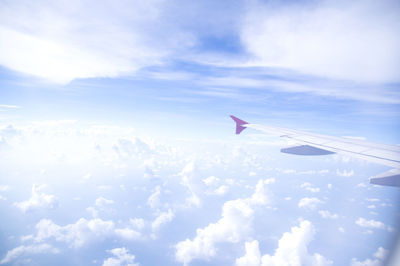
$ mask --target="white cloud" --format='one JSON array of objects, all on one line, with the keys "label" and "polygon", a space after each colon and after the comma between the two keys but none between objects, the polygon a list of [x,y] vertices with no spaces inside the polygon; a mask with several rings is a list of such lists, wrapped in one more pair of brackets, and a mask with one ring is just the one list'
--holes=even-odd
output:
[{"label": "white cloud", "polygon": [[[15,70],[57,82],[65,83],[76,78],[105,77],[112,77],[129,74],[144,66],[159,64],[163,57],[175,51],[192,45],[194,38],[189,34],[172,28],[172,24],[162,20],[169,17],[164,15],[166,2],[157,0],[143,2],[139,1],[133,1],[128,4],[124,1],[104,2],[100,4],[95,1],[88,1],[84,3],[79,1],[57,2],[50,5],[45,1],[37,1],[34,6],[28,1],[17,3],[4,3],[0,5],[0,15],[2,19],[2,25],[0,29],[0,39],[5,40],[0,43],[0,64]],[[159,44],[159,39],[163,39],[163,44]],[[164,25],[161,30],[159,25]]]},{"label": "white cloud", "polygon": [[104,260],[103,265],[104,266],[124,266],[122,265],[131,266],[136,266],[140,265],[138,263],[134,263],[135,257],[134,255],[130,254],[128,250],[124,247],[120,248],[115,248],[111,250],[108,250],[108,252],[115,256],[111,257]]},{"label": "white cloud", "polygon": [[0,264],[7,264],[18,258],[22,256],[25,256],[31,254],[40,254],[55,253],[59,253],[59,250],[47,244],[35,244],[33,245],[26,245],[28,246],[22,245],[17,247],[7,252],[6,256],[0,261]]},{"label": "white cloud", "polygon": [[305,189],[311,192],[315,193],[320,191],[320,189],[316,187],[313,187],[312,184],[311,184],[307,182],[306,182],[304,183],[300,186],[300,187]]},{"label": "white cloud", "polygon": [[150,145],[144,140],[138,137],[136,137],[133,139],[122,138],[118,139],[118,144],[114,147],[116,147],[119,153],[125,156],[143,156],[147,154],[152,153],[153,151]]},{"label": "white cloud", "polygon": [[90,206],[89,207],[85,209],[89,212],[91,212],[89,213],[93,216],[91,217],[98,218],[99,211],[94,207]]},{"label": "white cloud", "polygon": [[216,255],[216,244],[222,242],[238,242],[250,232],[254,213],[254,207],[258,205],[264,205],[270,203],[270,196],[267,190],[266,185],[274,182],[274,179],[268,179],[266,180],[259,180],[252,196],[248,198],[232,200],[225,202],[222,208],[222,217],[215,223],[211,223],[204,228],[197,229],[197,234],[193,240],[187,239],[178,243],[176,246],[176,260],[185,264],[186,265],[196,258],[207,259]]},{"label": "white cloud", "polygon": [[297,70],[303,72],[331,78],[355,80],[355,81],[390,82],[399,80],[398,71],[400,67],[400,53],[397,48],[400,44],[400,39],[397,33],[400,23],[397,19],[399,12],[399,6],[397,2],[392,0],[380,1],[363,1],[359,0],[350,2],[346,1],[327,1],[285,5],[261,4],[258,0],[246,15],[241,32],[241,39],[246,49],[256,57],[253,63],[257,65],[283,67]]},{"label": "white cloud", "polygon": [[108,237],[118,237],[130,240],[138,239],[141,234],[130,228],[115,228],[115,225],[113,221],[107,221],[97,218],[90,220],[81,217],[76,223],[61,226],[48,219],[42,219],[36,225],[37,232],[33,239],[37,242],[42,242],[48,239],[53,239],[59,242],[67,243],[70,247],[79,248],[90,242],[104,239]]},{"label": "white cloud", "polygon": [[310,198],[306,197],[299,200],[298,207],[310,210],[315,210],[318,206],[319,205],[323,203],[323,201],[322,201],[317,198],[314,197]]},{"label": "white cloud", "polygon": [[90,179],[92,176],[92,174],[90,173],[88,173],[82,177],[84,180]]},{"label": "white cloud", "polygon": [[85,209],[92,214],[91,215],[95,218],[98,218],[100,210],[101,211],[102,211],[106,210],[108,205],[110,205],[114,203],[114,201],[112,200],[107,199],[101,196],[95,200],[95,207],[91,206]]},{"label": "white cloud", "polygon": [[353,170],[347,171],[348,170],[343,170],[343,172],[342,172],[338,169],[337,168],[336,173],[338,176],[349,177],[350,177],[354,175],[354,171]]},{"label": "white cloud", "polygon": [[131,225],[135,228],[139,230],[143,229],[145,225],[145,223],[144,219],[140,218],[132,218],[129,220]]},{"label": "white cloud", "polygon": [[261,257],[259,248],[259,244],[257,240],[253,240],[255,241],[245,243],[245,252],[246,250],[245,256],[241,257],[236,260],[236,265],[239,266],[260,266],[261,264]]},{"label": "white cloud", "polygon": [[362,227],[374,229],[385,229],[386,227],[382,222],[374,220],[367,220],[364,218],[360,217],[359,219],[355,221],[356,224]]},{"label": "white cloud", "polygon": [[157,186],[154,190],[154,191],[149,197],[147,201],[147,203],[150,207],[154,209],[155,208],[159,206],[160,202],[160,198],[161,190],[160,186]]},{"label": "white cloud", "polygon": [[173,220],[174,216],[174,212],[170,209],[169,208],[167,212],[161,212],[157,217],[152,223],[151,225],[153,232],[155,232],[159,230],[161,226]]},{"label": "white cloud", "polygon": [[246,248],[246,252],[244,256],[236,260],[236,265],[241,266],[245,266],[249,265],[254,266],[273,266],[277,265],[281,266],[302,265],[318,266],[331,265],[333,262],[327,259],[318,253],[310,254],[307,248],[308,245],[311,241],[315,234],[315,230],[312,224],[308,221],[302,221],[299,227],[292,227],[290,232],[284,233],[278,244],[278,247],[273,255],[267,254],[261,257],[259,249],[258,241],[246,242],[245,246]]},{"label": "white cloud", "polygon": [[114,201],[112,200],[107,199],[103,197],[100,197],[95,200],[95,205],[99,207],[104,207],[106,206],[114,203]]},{"label": "white cloud", "polygon": [[126,227],[128,228],[116,229],[115,230],[115,234],[120,237],[124,239],[131,240],[136,240],[141,238],[141,233],[137,231],[132,229],[133,228]]},{"label": "white cloud", "polygon": [[373,257],[376,259],[367,259],[363,261],[358,261],[357,259],[353,258],[351,261],[351,266],[379,266],[383,265],[384,261],[387,256],[389,252],[385,249],[381,247],[379,247],[377,251],[373,254]]},{"label": "white cloud", "polygon": [[201,199],[200,201],[199,195],[202,191],[202,188],[204,185],[200,177],[200,175],[198,169],[197,169],[195,161],[190,161],[190,162],[185,165],[185,166],[179,174],[182,178],[181,180],[181,184],[188,188],[190,194],[191,194],[187,200],[187,205],[192,205],[199,206],[201,203]]},{"label": "white cloud", "polygon": [[218,185],[218,184],[220,180],[220,179],[214,176],[210,176],[204,179],[203,180],[204,184],[208,186],[214,186]]},{"label": "white cloud", "polygon": [[337,219],[339,216],[337,214],[333,214],[326,210],[320,210],[318,213],[320,214],[322,218],[327,219]]},{"label": "white cloud", "polygon": [[220,187],[214,189],[214,190],[207,192],[207,194],[219,195],[220,196],[224,195],[228,192],[229,188],[229,187],[225,185],[223,185],[219,186]]},{"label": "white cloud", "polygon": [[381,199],[373,198],[367,198],[366,201],[373,202],[379,202],[380,200]]},{"label": "white cloud", "polygon": [[360,183],[356,186],[362,188],[360,187],[364,188],[369,186],[368,185],[364,183]]},{"label": "white cloud", "polygon": [[15,202],[14,205],[24,212],[31,211],[44,208],[45,209],[52,209],[58,206],[58,202],[55,196],[47,194],[41,192],[39,191],[45,187],[43,186],[39,186],[33,185],[32,188],[32,194],[31,198],[26,201],[19,202]]}]

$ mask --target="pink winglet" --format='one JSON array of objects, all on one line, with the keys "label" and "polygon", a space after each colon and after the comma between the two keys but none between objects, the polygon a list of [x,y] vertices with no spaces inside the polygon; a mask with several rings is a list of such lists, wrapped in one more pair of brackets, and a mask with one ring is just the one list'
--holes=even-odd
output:
[{"label": "pink winglet", "polygon": [[240,134],[246,127],[243,127],[243,125],[248,124],[247,122],[240,119],[232,115],[229,116],[235,121],[236,125],[236,134]]}]

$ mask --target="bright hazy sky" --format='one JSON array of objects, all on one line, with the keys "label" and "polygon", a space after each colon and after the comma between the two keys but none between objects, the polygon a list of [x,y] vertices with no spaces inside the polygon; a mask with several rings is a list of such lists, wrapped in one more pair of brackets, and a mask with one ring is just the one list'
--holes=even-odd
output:
[{"label": "bright hazy sky", "polygon": [[286,142],[249,129],[236,137],[229,115],[233,114],[249,122],[262,123],[338,136],[351,136],[391,144],[399,144],[400,118],[400,1],[371,1],[259,1],[255,0],[223,1],[170,1],[160,0],[138,1],[6,1],[0,1],[0,216],[0,264],[11,265],[324,265],[382,265],[397,231],[399,189],[369,185],[368,178],[390,169],[386,167],[338,155],[306,158],[279,153]]}]

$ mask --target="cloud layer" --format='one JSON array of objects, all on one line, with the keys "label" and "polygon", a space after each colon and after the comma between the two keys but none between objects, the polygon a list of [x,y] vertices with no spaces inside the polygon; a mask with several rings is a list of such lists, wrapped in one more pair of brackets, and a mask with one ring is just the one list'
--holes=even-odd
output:
[{"label": "cloud layer", "polygon": [[77,78],[130,76],[143,67],[155,66],[177,60],[182,60],[229,66],[259,66],[284,68],[323,77],[360,81],[385,82],[399,81],[400,53],[397,48],[400,44],[397,30],[400,26],[399,18],[400,8],[398,2],[393,0],[377,1],[312,1],[288,4],[283,1],[237,1],[216,3],[212,1],[190,2],[184,1],[172,2],[160,0],[142,1],[87,1],[73,1],[57,1],[50,4],[46,1],[37,1],[33,4],[29,1],[3,1],[0,5],[0,23],[0,64],[14,70],[60,83],[66,83]]}]

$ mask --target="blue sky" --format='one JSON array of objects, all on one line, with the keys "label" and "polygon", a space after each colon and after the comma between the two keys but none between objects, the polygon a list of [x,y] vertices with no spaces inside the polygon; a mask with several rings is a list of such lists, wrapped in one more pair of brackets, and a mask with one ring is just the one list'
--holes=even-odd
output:
[{"label": "blue sky", "polygon": [[0,263],[8,265],[210,265],[371,265],[381,265],[398,230],[398,189],[368,185],[368,178],[390,169],[386,167],[338,155],[306,158],[279,153],[286,141],[248,129],[239,136],[234,135],[234,125],[228,115],[233,114],[252,123],[262,123],[331,135],[361,137],[377,142],[399,144],[400,114],[399,44],[400,5],[396,1],[223,1],[151,1],[55,1],[3,1],[0,5],[0,207],[2,219],[0,230]]}]

